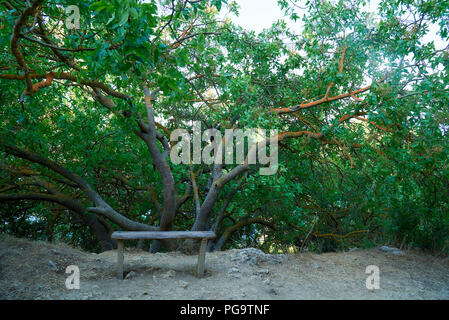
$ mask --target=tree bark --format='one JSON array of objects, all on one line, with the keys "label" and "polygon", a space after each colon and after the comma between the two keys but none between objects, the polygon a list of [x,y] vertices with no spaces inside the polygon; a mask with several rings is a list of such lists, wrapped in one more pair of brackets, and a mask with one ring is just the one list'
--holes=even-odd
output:
[{"label": "tree bark", "polygon": [[[148,125],[141,123],[139,124],[141,131],[136,134],[143,139],[147,146],[152,158],[153,164],[161,175],[163,187],[163,203],[162,214],[159,226],[159,230],[171,230],[174,220],[176,212],[176,206],[175,183],[171,170],[166,159],[170,149],[168,144],[159,132],[157,132],[153,109],[151,101],[158,90],[154,90],[152,94],[144,84],[143,89],[145,97],[145,104],[147,111]],[[152,252],[156,252],[160,250],[161,245],[160,241],[153,241],[150,250]],[[158,137],[164,148],[163,154],[160,151],[157,144]],[[164,241],[164,244],[170,246],[168,241]]]}]

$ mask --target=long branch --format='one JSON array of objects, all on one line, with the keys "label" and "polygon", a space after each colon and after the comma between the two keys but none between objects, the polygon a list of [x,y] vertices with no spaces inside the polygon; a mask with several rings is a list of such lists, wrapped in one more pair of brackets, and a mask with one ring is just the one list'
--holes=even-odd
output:
[{"label": "long branch", "polygon": [[19,41],[21,37],[20,34],[22,28],[29,16],[31,16],[39,6],[43,0],[34,0],[30,6],[26,8],[16,21],[13,30],[12,36],[10,42],[11,51],[24,73],[23,80],[24,78],[26,82],[27,92],[32,94],[32,84],[31,79],[29,74],[29,70],[21,53],[19,49]]},{"label": "long branch", "polygon": [[0,139],[0,146],[6,153],[41,165],[59,174],[69,180],[77,184],[77,185],[95,205],[95,207],[90,207],[85,210],[100,214],[122,227],[129,230],[154,230],[158,228],[130,220],[114,210],[83,178],[61,166],[57,163],[32,152],[22,150],[5,142]]}]

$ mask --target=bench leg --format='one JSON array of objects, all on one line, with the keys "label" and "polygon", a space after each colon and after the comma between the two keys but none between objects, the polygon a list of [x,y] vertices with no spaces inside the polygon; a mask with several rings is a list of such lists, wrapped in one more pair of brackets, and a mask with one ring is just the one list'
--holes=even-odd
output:
[{"label": "bench leg", "polygon": [[117,264],[117,278],[121,280],[123,280],[123,271],[124,253],[124,240],[119,240],[117,241],[118,245],[118,249]]},{"label": "bench leg", "polygon": [[202,277],[204,275],[205,265],[205,256],[207,244],[207,240],[208,239],[205,238],[201,239],[200,251],[199,252],[197,270],[197,275],[198,277]]}]

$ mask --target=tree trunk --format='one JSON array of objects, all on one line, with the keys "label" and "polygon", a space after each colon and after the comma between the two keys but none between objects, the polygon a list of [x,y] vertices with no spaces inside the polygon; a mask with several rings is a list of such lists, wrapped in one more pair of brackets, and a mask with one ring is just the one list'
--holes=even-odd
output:
[{"label": "tree trunk", "polygon": [[101,252],[112,250],[117,248],[117,243],[115,240],[111,239],[110,235],[105,227],[99,221],[94,214],[90,214],[86,215],[81,213],[80,217],[85,225],[88,226],[91,232],[99,242],[101,248]]},{"label": "tree trunk", "polygon": [[255,223],[257,223],[265,225],[271,228],[275,228],[273,223],[262,218],[256,217],[252,218],[243,219],[238,222],[232,226],[227,228],[222,235],[218,241],[216,242],[214,250],[216,251],[221,250],[226,241],[227,241],[232,234],[232,233],[245,226]]}]

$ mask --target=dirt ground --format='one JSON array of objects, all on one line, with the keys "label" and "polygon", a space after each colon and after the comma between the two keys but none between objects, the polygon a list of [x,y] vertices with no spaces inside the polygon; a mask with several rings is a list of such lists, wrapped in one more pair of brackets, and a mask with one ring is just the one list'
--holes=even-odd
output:
[{"label": "dirt ground", "polygon": [[[449,258],[443,259],[415,251],[385,252],[377,248],[368,250],[354,249],[348,252],[317,254],[308,253],[288,255],[267,255],[254,248],[210,253],[206,255],[206,277],[199,279],[195,277],[193,271],[198,257],[175,252],[152,254],[143,251],[129,250],[125,252],[125,280],[117,280],[115,271],[116,251],[110,251],[99,254],[88,253],[66,245],[31,241],[0,234],[0,299],[133,299],[318,299],[449,299]],[[68,265],[78,265],[80,272],[80,289],[67,290],[65,283],[68,276],[65,272]],[[380,289],[368,290],[365,284],[368,276],[365,272],[368,265],[377,265],[380,271]]]}]

